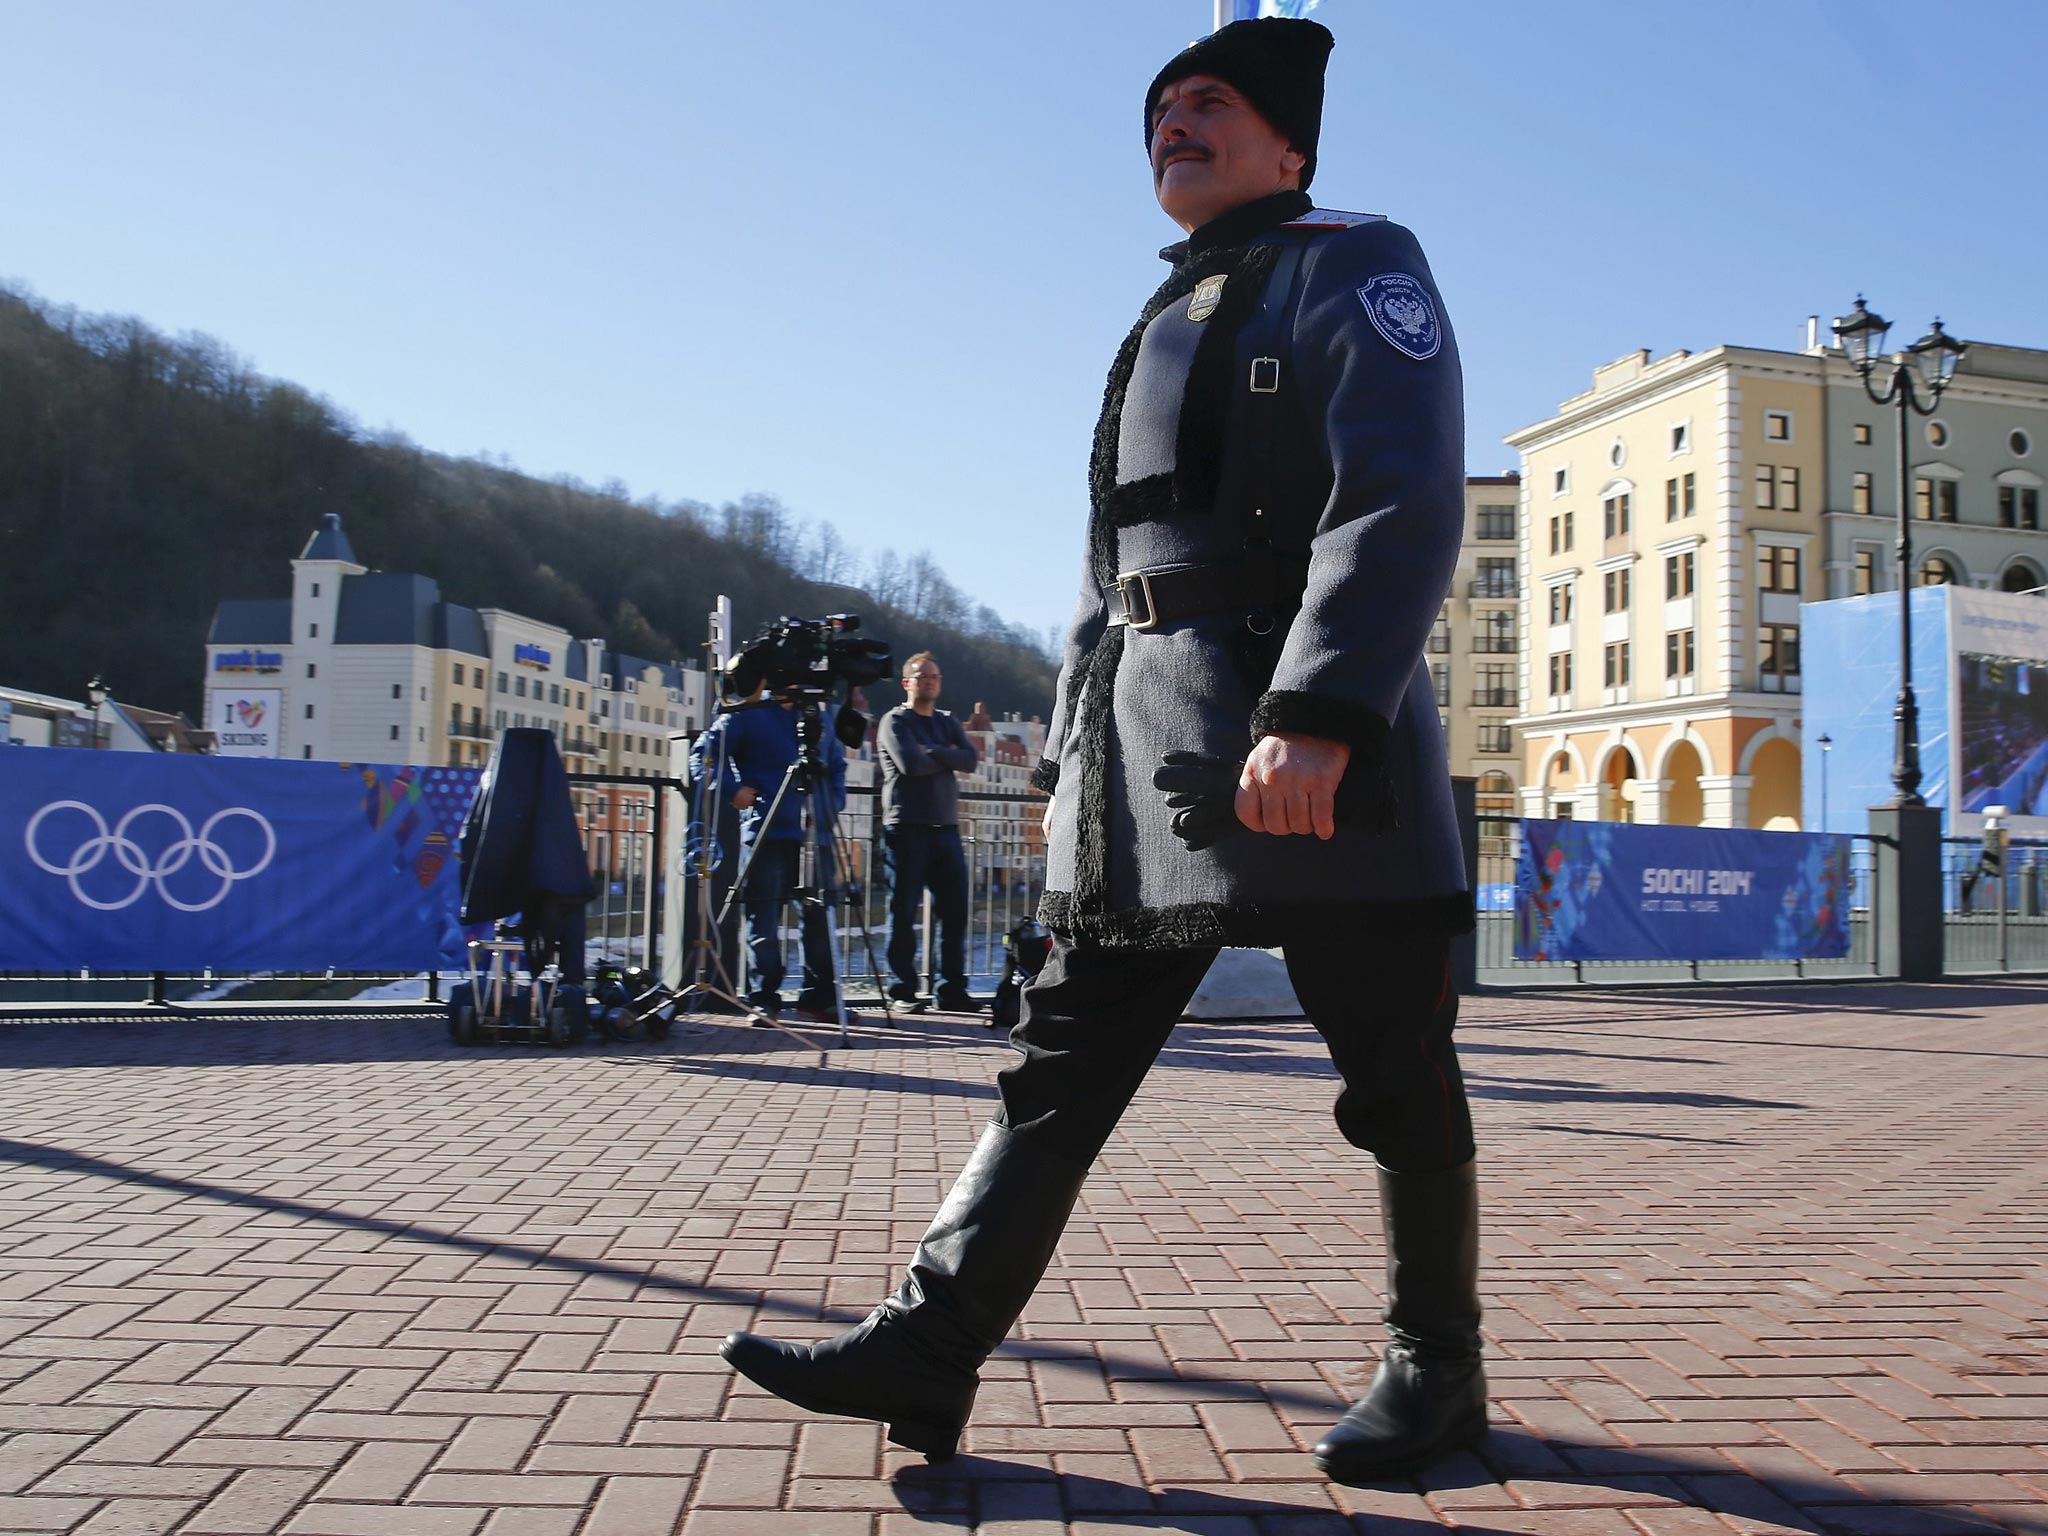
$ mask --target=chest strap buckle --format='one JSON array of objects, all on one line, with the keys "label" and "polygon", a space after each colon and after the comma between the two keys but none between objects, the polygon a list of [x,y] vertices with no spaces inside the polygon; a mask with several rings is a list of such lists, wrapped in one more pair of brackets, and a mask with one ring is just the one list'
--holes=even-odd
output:
[{"label": "chest strap buckle", "polygon": [[1279,392],[1280,360],[1276,357],[1257,357],[1251,361],[1249,387],[1251,392],[1257,394],[1271,394]]}]

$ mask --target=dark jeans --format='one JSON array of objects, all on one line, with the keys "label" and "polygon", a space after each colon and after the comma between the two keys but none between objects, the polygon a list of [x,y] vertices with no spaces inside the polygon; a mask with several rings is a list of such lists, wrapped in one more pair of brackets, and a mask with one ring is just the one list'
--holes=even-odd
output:
[{"label": "dark jeans", "polygon": [[[1343,1138],[1397,1173],[1434,1171],[1462,1165],[1474,1155],[1470,1115],[1452,1036],[1458,1007],[1448,968],[1448,940],[1431,936],[1366,932],[1355,921],[1310,921],[1283,952],[1302,1009],[1324,1038],[1344,1084],[1334,1109]],[[1053,955],[1022,995],[1022,1018],[1010,1036],[1024,1059],[999,1074],[1000,1124],[1081,1166],[1093,1163],[1216,956],[1217,950],[1125,951],[1078,947],[1056,937]]]},{"label": "dark jeans", "polygon": [[899,981],[915,989],[920,979],[919,952],[916,928],[923,895],[927,887],[932,893],[934,923],[938,933],[936,971],[948,991],[967,991],[964,951],[967,910],[967,870],[958,826],[901,825],[884,829],[895,879],[891,903],[891,930],[887,950],[888,964]]},{"label": "dark jeans", "polygon": [[[778,993],[786,974],[780,927],[785,906],[793,897],[799,877],[800,839],[763,839],[757,846],[747,873],[743,904],[746,917],[752,994],[757,1001]],[[834,964],[825,908],[813,902],[803,902],[801,919],[805,1001],[819,1001],[832,995]],[[828,843],[817,848],[818,880],[830,899],[837,899],[834,846]]]}]

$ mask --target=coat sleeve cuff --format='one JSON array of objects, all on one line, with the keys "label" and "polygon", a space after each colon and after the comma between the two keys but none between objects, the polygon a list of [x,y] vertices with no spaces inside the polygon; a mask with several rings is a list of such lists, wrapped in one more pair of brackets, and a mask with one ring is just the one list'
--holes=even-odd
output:
[{"label": "coat sleeve cuff", "polygon": [[1051,795],[1055,793],[1059,775],[1059,765],[1055,761],[1042,758],[1029,775],[1029,782],[1032,787],[1047,795]]},{"label": "coat sleeve cuff", "polygon": [[1266,692],[1253,709],[1250,725],[1253,744],[1270,734],[1285,732],[1342,742],[1376,762],[1384,758],[1390,733],[1389,723],[1364,706],[1330,695],[1302,691],[1278,690]]},{"label": "coat sleeve cuff", "polygon": [[1334,696],[1302,691],[1274,690],[1262,695],[1251,716],[1251,733],[1254,744],[1269,734],[1287,732],[1347,743],[1353,751],[1336,796],[1337,821],[1373,833],[1400,825],[1400,811],[1389,768],[1390,724],[1368,708]]}]

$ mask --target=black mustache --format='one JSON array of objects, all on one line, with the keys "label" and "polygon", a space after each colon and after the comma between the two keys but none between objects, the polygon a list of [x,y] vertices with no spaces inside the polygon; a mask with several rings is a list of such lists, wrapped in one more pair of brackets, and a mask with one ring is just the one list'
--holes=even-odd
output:
[{"label": "black mustache", "polygon": [[1192,141],[1183,140],[1162,148],[1154,158],[1155,172],[1162,174],[1169,159],[1188,154],[1197,159],[1205,161],[1213,159],[1213,153],[1204,146]]}]

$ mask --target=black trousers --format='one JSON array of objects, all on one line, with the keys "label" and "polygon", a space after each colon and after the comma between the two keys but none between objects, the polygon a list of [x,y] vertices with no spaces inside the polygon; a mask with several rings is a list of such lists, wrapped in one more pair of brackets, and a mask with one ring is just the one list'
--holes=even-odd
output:
[{"label": "black trousers", "polygon": [[915,988],[921,979],[917,928],[924,892],[931,890],[933,922],[937,930],[934,981],[953,991],[965,992],[968,986],[964,955],[969,880],[958,826],[903,825],[886,828],[885,836],[891,859],[893,886],[887,960],[898,981]]},{"label": "black trousers", "polygon": [[[1458,999],[1450,983],[1448,940],[1433,935],[1366,931],[1351,919],[1310,922],[1283,950],[1289,975],[1307,1017],[1322,1035],[1344,1084],[1335,1104],[1336,1123],[1345,1139],[1394,1172],[1425,1172],[1458,1167],[1475,1155],[1470,1115],[1453,1041]],[[1010,1037],[1024,1058],[999,1074],[1000,1124],[1074,1163],[1090,1165],[1111,1134],[1218,952],[1214,949],[1135,951],[1080,947],[1056,936],[1053,955],[1023,993],[1022,1018]]]}]

